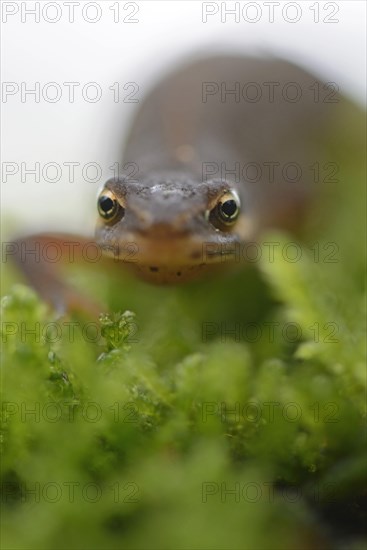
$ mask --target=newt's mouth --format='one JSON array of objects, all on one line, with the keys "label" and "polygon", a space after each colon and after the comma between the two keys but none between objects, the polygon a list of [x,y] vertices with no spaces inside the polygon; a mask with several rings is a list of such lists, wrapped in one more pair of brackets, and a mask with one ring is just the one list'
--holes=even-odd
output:
[{"label": "newt's mouth", "polygon": [[149,232],[125,232],[121,236],[119,232],[97,236],[97,241],[104,254],[118,261],[146,266],[170,267],[183,266],[188,267],[235,261],[238,261],[239,248],[243,242],[247,242],[250,235],[249,223],[242,223],[242,232],[225,233],[214,231],[203,232],[200,236],[189,232],[164,231],[158,226]]},{"label": "newt's mouth", "polygon": [[227,241],[219,242],[214,239],[203,241],[185,236],[181,237],[172,237],[165,239],[158,239],[132,234],[121,240],[100,244],[101,249],[104,254],[118,261],[148,266],[188,266],[217,263],[229,260],[237,254],[236,248],[240,245],[240,241],[232,238],[230,242]]},{"label": "newt's mouth", "polygon": [[214,239],[205,241],[187,236],[171,236],[165,239],[156,239],[151,236],[145,236],[131,234],[115,243],[102,244],[101,248],[103,253],[124,265],[142,279],[155,284],[176,284],[198,278],[210,272],[216,272],[218,268],[225,268],[227,263],[234,264],[241,262],[241,243],[238,238],[234,238],[230,241],[220,242]]}]

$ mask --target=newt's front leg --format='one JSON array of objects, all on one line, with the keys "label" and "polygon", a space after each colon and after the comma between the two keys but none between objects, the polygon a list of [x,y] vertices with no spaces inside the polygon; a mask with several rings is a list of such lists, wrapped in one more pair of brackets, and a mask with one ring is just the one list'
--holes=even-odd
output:
[{"label": "newt's front leg", "polygon": [[112,262],[107,258],[102,257],[100,249],[94,241],[73,234],[46,234],[42,233],[19,239],[4,245],[4,262],[13,261],[25,277],[28,283],[38,292],[40,296],[54,308],[61,315],[69,312],[81,311],[96,317],[107,308],[94,299],[81,293],[66,282],[63,277],[63,267],[74,263],[91,265],[95,266],[97,262]]}]

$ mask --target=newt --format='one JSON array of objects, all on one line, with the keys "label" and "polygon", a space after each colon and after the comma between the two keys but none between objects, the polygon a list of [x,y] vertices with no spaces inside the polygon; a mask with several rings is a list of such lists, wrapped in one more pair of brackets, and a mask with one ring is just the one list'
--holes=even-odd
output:
[{"label": "newt", "polygon": [[[97,197],[97,220],[94,241],[101,251],[107,267],[111,261],[131,270],[139,277],[153,284],[179,284],[230,266],[238,257],[238,247],[259,240],[266,229],[271,228],[297,232],[316,196],[311,167],[323,158],[322,137],[335,113],[335,101],[316,101],[314,89],[324,90],[328,87],[311,73],[288,61],[270,57],[239,56],[217,56],[189,60],[162,78],[145,97],[138,109],[126,141],[122,162],[137,166],[137,173],[128,175],[123,173],[105,182]],[[22,257],[21,248],[42,247],[51,241],[58,243],[63,251],[70,241],[77,257],[87,240],[77,235],[42,233],[14,241],[13,256],[23,274],[44,299],[61,311],[77,308],[91,309],[92,301],[64,282],[57,264]]]}]

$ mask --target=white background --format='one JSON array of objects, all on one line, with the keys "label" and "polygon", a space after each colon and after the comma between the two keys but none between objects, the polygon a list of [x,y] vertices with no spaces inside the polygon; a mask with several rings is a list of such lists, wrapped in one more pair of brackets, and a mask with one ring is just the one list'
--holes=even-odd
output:
[{"label": "white background", "polygon": [[[122,140],[128,128],[128,123],[138,105],[113,101],[113,93],[108,87],[116,83],[136,82],[140,88],[137,97],[141,98],[149,88],[149,83],[158,77],[167,66],[174,65],[186,54],[200,50],[210,53],[229,51],[248,53],[268,52],[292,59],[313,71],[324,80],[336,82],[346,94],[363,103],[365,96],[365,47],[366,5],[364,1],[314,2],[276,2],[274,8],[274,22],[269,21],[269,8],[265,2],[257,2],[257,14],[252,2],[238,2],[240,9],[248,3],[247,19],[253,20],[260,16],[259,21],[251,23],[241,15],[239,23],[233,15],[222,13],[225,21],[221,22],[221,3],[228,9],[234,8],[236,2],[212,3],[211,9],[218,9],[218,13],[208,16],[206,24],[202,21],[203,3],[199,1],[137,1],[138,12],[132,16],[136,23],[123,22],[134,10],[134,6],[120,1],[120,21],[115,23],[117,1],[98,1],[101,17],[96,23],[86,21],[82,11],[90,1],[79,0],[74,7],[74,22],[70,22],[70,11],[64,2],[39,2],[40,22],[35,22],[35,17],[25,11],[35,9],[36,2],[2,2],[2,85],[11,82],[31,88],[39,81],[41,89],[50,81],[60,84],[62,91],[61,99],[53,104],[41,98],[39,104],[29,95],[22,103],[20,92],[2,99],[2,169],[9,161],[17,164],[19,171],[2,182],[2,210],[5,233],[44,229],[92,232],[96,215],[95,200],[98,189],[112,173],[108,167],[121,158]],[[61,167],[61,180],[56,183],[44,182],[36,183],[30,174],[21,182],[21,162],[31,169],[38,161],[42,169],[48,162],[57,162]],[[97,162],[104,172],[98,183],[83,182],[82,168],[88,162]],[[101,100],[92,104],[82,98],[81,89],[88,82],[97,82],[103,92]],[[79,82],[80,86],[75,89],[75,101],[71,103],[64,82]],[[71,183],[65,162],[79,162],[81,167],[75,168],[75,181]],[[92,5],[83,13],[91,20],[97,16],[97,9]],[[296,23],[284,20],[297,18],[297,13],[302,15]],[[61,19],[54,23],[46,21],[59,15]],[[317,3],[320,22],[315,22]],[[328,17],[339,22],[325,22]],[[43,18],[42,11],[50,3]],[[6,15],[9,10],[17,13]]]}]

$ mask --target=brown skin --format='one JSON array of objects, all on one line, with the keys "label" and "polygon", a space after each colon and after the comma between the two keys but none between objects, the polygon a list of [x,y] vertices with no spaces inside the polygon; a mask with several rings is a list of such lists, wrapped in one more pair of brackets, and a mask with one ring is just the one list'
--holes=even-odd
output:
[{"label": "brown skin", "polygon": [[[41,297],[51,305],[60,316],[72,311],[84,312],[93,317],[97,317],[106,308],[101,304],[97,303],[94,299],[83,295],[64,281],[62,266],[74,263],[80,264],[86,261],[86,252],[95,243],[78,235],[64,234],[37,234],[32,236],[16,240],[9,249],[8,255],[16,264],[30,285],[38,292]],[[111,260],[107,259],[108,265]],[[89,266],[94,265],[88,262]]]},{"label": "brown skin", "polygon": [[[156,284],[175,284],[187,281],[234,262],[239,247],[258,239],[265,228],[272,227],[294,231],[298,229],[314,195],[309,166],[323,160],[322,140],[329,121],[335,114],[335,104],[314,101],[312,87],[318,82],[315,77],[296,66],[278,59],[241,57],[214,57],[189,63],[161,80],[140,106],[128,138],[123,161],[136,167],[135,177],[123,175],[107,181],[98,198],[99,215],[96,229],[95,242],[106,258],[106,263],[128,265],[139,277]],[[19,267],[36,290],[59,311],[83,309],[95,315],[101,308],[63,283],[57,262],[51,263],[41,256],[38,261],[21,254],[21,247],[45,246],[52,240],[60,245],[66,264],[70,257],[67,241],[76,242],[74,261],[83,260],[83,247],[88,241],[77,236],[42,234],[15,241],[13,255]],[[274,162],[282,167],[288,163],[297,163],[301,168],[301,175],[295,183],[283,178],[280,168],[273,182],[269,181],[268,164]],[[261,168],[256,181],[247,181],[242,168],[246,163],[254,163]],[[249,83],[255,83],[248,95],[221,94],[222,89],[233,90],[238,81],[241,90]],[[301,92],[300,100],[292,101],[296,88],[287,88],[290,82],[296,83]],[[263,83],[274,83],[274,99],[269,101],[269,88]],[[251,100],[257,88],[262,92],[258,101]],[[240,166],[239,177],[230,173],[236,164]],[[290,96],[281,95],[285,87]],[[205,172],[208,165],[212,171],[209,175]],[[213,174],[213,168],[218,167],[218,173]]]}]

